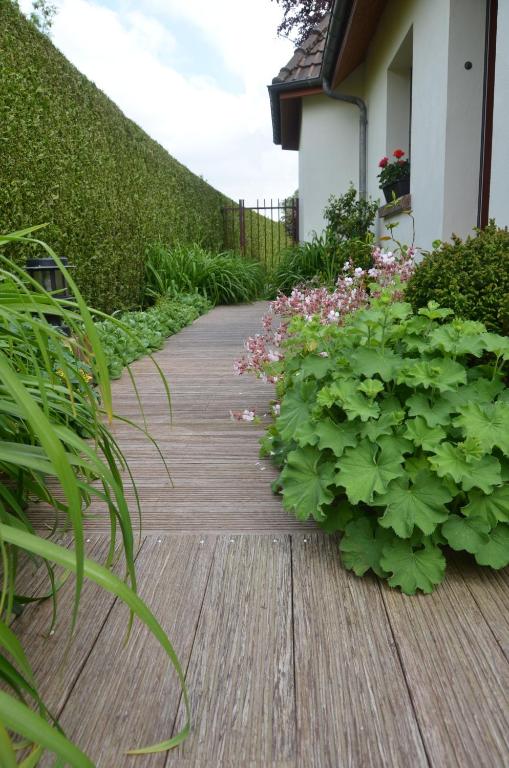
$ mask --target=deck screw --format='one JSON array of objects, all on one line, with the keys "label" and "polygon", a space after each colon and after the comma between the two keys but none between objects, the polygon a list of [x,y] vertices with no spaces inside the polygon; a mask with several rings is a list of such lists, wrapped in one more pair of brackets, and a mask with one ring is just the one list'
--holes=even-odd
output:
[{"label": "deck screw", "polygon": [[162,540],[160,539],[162,538],[158,538],[157,541],[158,544],[160,544]]},{"label": "deck screw", "polygon": [[308,539],[306,538],[304,538],[303,541],[304,543],[308,543]]},{"label": "deck screw", "polygon": [[273,543],[277,543],[277,539],[273,539]]},{"label": "deck screw", "polygon": [[204,539],[200,539],[200,545],[203,545],[204,543]]},{"label": "deck screw", "polygon": [[86,541],[86,543],[89,543],[90,542],[90,538],[87,538]]},{"label": "deck screw", "polygon": [[234,538],[230,538],[229,543],[234,543],[235,539],[234,541]]}]

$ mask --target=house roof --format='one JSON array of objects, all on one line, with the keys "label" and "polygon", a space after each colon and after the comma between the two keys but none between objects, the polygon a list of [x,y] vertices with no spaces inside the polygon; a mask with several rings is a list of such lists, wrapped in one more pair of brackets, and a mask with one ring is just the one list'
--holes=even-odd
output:
[{"label": "house roof", "polygon": [[327,13],[321,21],[312,31],[308,37],[295,51],[293,56],[290,60],[280,71],[277,77],[273,79],[272,84],[282,83],[301,82],[304,80],[315,79],[319,77],[320,73],[330,17],[330,13]]},{"label": "house roof", "polygon": [[324,78],[335,88],[363,61],[387,0],[334,0],[331,10],[295,52],[292,58],[281,70],[268,87],[271,107],[274,143],[281,144],[283,149],[299,149],[302,97],[322,92]]}]

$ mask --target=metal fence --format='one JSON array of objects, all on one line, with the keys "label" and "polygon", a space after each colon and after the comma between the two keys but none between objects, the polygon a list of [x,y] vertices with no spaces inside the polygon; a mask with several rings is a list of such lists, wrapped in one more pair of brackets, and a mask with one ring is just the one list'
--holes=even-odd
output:
[{"label": "metal fence", "polygon": [[256,205],[247,207],[242,199],[236,204],[222,207],[225,232],[225,242],[229,248],[239,252],[247,257],[263,261],[269,266],[274,266],[277,262],[281,251],[286,248],[298,242],[299,220],[298,198],[290,198],[283,201],[278,200],[262,201],[257,200]]}]

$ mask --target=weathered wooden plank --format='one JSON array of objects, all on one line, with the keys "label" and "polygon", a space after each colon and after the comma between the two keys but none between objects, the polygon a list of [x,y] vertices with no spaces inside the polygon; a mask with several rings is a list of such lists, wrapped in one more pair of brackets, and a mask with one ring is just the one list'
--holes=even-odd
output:
[{"label": "weathered wooden plank", "polygon": [[477,566],[471,556],[458,556],[454,559],[458,569],[460,569],[466,584],[474,598],[480,611],[484,617],[507,659],[509,659],[509,567],[496,571],[490,568]]},{"label": "weathered wooden plank", "polygon": [[[143,509],[143,527],[144,531],[191,532],[253,531],[270,533],[315,528],[314,523],[303,524],[282,509],[279,498],[271,493],[270,484],[278,474],[268,461],[259,459],[259,439],[264,431],[258,426],[230,421],[230,409],[254,408],[262,415],[269,411],[273,389],[250,376],[240,378],[233,376],[233,360],[241,354],[243,338],[259,330],[261,316],[267,305],[259,303],[251,306],[218,308],[169,340],[164,349],[157,353],[157,360],[168,378],[172,392],[173,419],[170,425],[170,415],[163,387],[156,369],[149,359],[138,360],[132,367],[144,405],[148,426],[169,465],[172,481],[166,474],[157,450],[142,433],[119,422],[114,425],[113,430],[135,477]],[[139,405],[129,377],[125,374],[113,387],[116,411],[142,424]],[[88,531],[106,531],[108,526],[108,512],[100,501],[94,501],[87,524]],[[39,528],[45,524],[49,512],[42,504],[31,512],[34,524]],[[133,493],[126,477],[127,498],[133,511],[133,525],[137,525]]]},{"label": "weathered wooden plank", "polygon": [[[71,574],[58,591],[58,618],[53,634],[49,635],[52,613],[52,601],[28,605],[12,627],[21,641],[31,664],[42,696],[49,709],[54,713],[58,713],[76,681],[92,647],[113,604],[114,597],[86,579],[80,602],[79,622],[75,637],[65,657],[64,655],[70,635],[72,611],[74,603],[75,578]],[[99,562],[104,562],[108,551],[108,542],[104,537],[92,536],[87,544],[87,556]],[[41,583],[39,592],[44,592],[48,586],[41,571]]]},{"label": "weathered wooden plank", "polygon": [[401,657],[430,762],[436,768],[498,768],[509,765],[509,667],[507,661],[457,569],[451,565],[445,582],[432,595],[409,597],[385,587],[383,595]]},{"label": "weathered wooden plank", "polygon": [[293,669],[290,542],[287,536],[234,536],[219,539],[189,667],[188,678],[194,715],[194,729],[189,739],[176,753],[168,755],[167,768],[183,765],[204,766],[268,766],[293,763],[295,751],[295,707]]},{"label": "weathered wooden plank", "polygon": [[[125,750],[159,742],[171,736],[180,699],[180,686],[164,652],[141,622],[135,621],[129,641],[125,643],[129,611],[117,601],[63,709],[61,722],[67,734],[80,745],[99,768],[119,768],[132,760],[124,755]],[[215,546],[215,537],[147,537],[137,559],[139,591],[168,634],[185,670],[193,641]],[[165,753],[137,759],[142,768],[165,765]]]},{"label": "weathered wooden plank", "polygon": [[428,765],[420,734],[377,582],[369,578],[359,579],[341,567],[336,541],[332,538],[318,534],[292,535],[293,557],[295,672],[299,753],[298,765],[325,768],[409,768],[420,768]]}]

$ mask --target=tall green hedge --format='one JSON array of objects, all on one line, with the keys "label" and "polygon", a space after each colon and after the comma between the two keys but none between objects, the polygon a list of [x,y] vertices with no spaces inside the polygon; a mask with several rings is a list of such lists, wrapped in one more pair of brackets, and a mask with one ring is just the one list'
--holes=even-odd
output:
[{"label": "tall green hedge", "polygon": [[221,206],[231,202],[177,161],[121,112],[119,108],[74,67],[8,0],[0,0],[0,231],[11,231],[37,223],[50,222],[43,237],[60,255],[66,256],[74,266],[78,284],[88,300],[96,306],[107,311],[134,306],[140,299],[146,246],[156,241],[165,243],[198,241],[212,249],[224,248],[224,233]]}]

